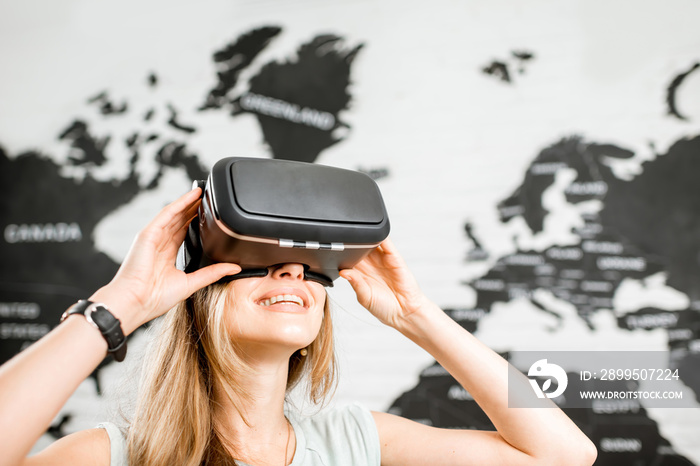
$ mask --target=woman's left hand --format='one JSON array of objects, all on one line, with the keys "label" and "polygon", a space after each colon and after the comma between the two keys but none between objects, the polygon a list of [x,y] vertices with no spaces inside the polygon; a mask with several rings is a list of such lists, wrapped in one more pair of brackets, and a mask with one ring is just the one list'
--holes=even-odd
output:
[{"label": "woman's left hand", "polygon": [[340,270],[340,275],[349,281],[357,296],[358,302],[368,310],[383,323],[395,328],[401,325],[402,321],[428,303],[428,299],[420,289],[415,279],[390,239],[386,239],[366,257],[351,269]]}]

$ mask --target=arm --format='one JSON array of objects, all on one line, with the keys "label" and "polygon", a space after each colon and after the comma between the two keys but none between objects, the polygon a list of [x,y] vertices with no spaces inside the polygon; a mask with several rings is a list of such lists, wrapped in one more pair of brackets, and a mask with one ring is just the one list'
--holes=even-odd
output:
[{"label": "arm", "polygon": [[[387,240],[354,268],[342,271],[341,275],[350,282],[358,297],[358,301],[382,322],[396,329],[427,351],[468,391],[494,424],[496,432],[437,429],[384,413],[374,413],[382,447],[382,464],[561,464],[592,464],[597,454],[592,443],[561,410],[555,407],[547,409],[508,408],[507,362],[451,319],[424,295],[391,242]],[[528,384],[524,376],[521,383]]]},{"label": "arm", "polygon": [[[93,371],[106,355],[107,345],[100,333],[81,316],[71,316],[42,339],[0,367],[0,465],[19,465],[79,384]],[[123,332],[127,335],[143,324],[164,313],[196,290],[228,274],[237,273],[241,268],[232,264],[217,264],[187,275],[175,268],[175,258],[186,233],[187,226],[196,213],[201,192],[198,187],[166,207],[139,233],[124,262],[112,281],[91,296],[89,300],[104,303],[121,322]],[[51,457],[56,464],[62,464],[61,458],[73,466],[77,457],[66,453],[85,446],[70,439],[59,443],[64,447],[53,449],[58,457]],[[103,439],[98,433],[84,438]],[[87,460],[85,464],[96,464]]]},{"label": "arm", "polygon": [[79,465],[110,466],[110,457],[111,449],[110,440],[105,429],[96,428],[81,431],[71,434],[54,442],[41,452],[24,460],[21,466],[34,466],[59,465],[72,466]]}]

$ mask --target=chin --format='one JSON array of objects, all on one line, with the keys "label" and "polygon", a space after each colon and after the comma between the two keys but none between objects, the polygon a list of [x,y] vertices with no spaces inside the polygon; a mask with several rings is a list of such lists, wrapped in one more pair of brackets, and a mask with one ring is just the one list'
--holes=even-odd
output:
[{"label": "chin", "polygon": [[280,346],[294,351],[308,346],[316,339],[319,330],[318,326],[311,327],[303,325],[293,325],[268,322],[264,325],[255,326],[248,331],[242,328],[238,328],[231,332],[231,337],[241,343],[248,342],[254,343],[260,345]]}]

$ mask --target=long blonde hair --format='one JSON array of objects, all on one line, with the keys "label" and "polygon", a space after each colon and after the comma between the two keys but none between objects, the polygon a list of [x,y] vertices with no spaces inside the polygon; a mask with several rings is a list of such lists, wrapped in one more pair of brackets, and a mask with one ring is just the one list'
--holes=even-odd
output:
[{"label": "long blonde hair", "polygon": [[[238,355],[235,343],[226,332],[227,284],[215,284],[198,291],[163,317],[162,329],[146,358],[137,401],[127,438],[129,454],[129,464],[150,466],[173,465],[197,466],[202,465],[236,465],[235,461],[225,447],[214,423],[213,389],[221,387],[231,401],[251,399],[245,388],[234,382],[251,369]],[[307,376],[308,398],[315,403],[322,401],[334,388],[336,379],[332,325],[327,298],[319,336],[307,347],[308,354],[304,357],[297,351],[290,357],[287,387],[287,392]]]}]

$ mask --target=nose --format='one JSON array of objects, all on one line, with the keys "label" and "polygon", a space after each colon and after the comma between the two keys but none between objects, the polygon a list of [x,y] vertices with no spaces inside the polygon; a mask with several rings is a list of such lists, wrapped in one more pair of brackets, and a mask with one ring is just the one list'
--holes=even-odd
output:
[{"label": "nose", "polygon": [[278,279],[282,279],[303,280],[304,276],[304,265],[297,263],[284,263],[272,267],[272,277]]}]

